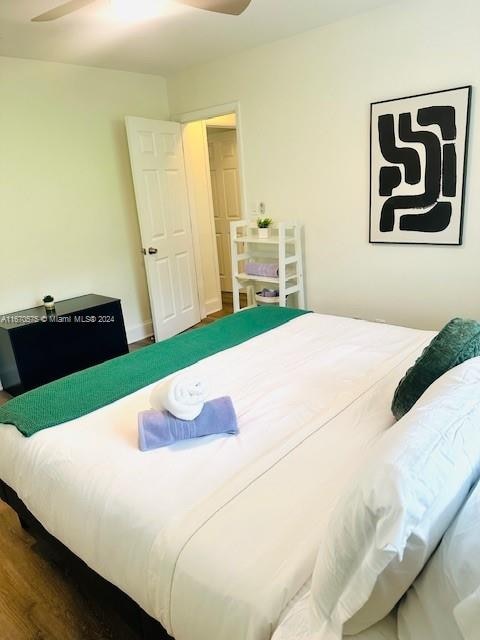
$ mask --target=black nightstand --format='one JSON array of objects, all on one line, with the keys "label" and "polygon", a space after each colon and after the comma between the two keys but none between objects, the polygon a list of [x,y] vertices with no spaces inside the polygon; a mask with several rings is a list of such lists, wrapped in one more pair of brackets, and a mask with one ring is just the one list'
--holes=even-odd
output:
[{"label": "black nightstand", "polygon": [[56,303],[56,316],[47,316],[43,306],[8,314],[0,315],[0,378],[4,389],[14,396],[77,371],[87,368],[128,352],[128,347],[120,299],[90,294]]}]

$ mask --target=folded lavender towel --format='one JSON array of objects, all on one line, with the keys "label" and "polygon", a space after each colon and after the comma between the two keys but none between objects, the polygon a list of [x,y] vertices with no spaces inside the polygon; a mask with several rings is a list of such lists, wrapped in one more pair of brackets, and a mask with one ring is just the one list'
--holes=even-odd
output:
[{"label": "folded lavender towel", "polygon": [[270,277],[278,277],[279,271],[278,264],[272,263],[265,263],[247,262],[245,267],[247,275],[252,275]]},{"label": "folded lavender towel", "polygon": [[279,297],[279,290],[275,290],[264,288],[259,292],[256,294],[262,297],[266,297],[270,298]]},{"label": "folded lavender towel", "polygon": [[226,396],[205,403],[203,410],[195,420],[185,421],[175,417],[167,411],[148,410],[139,413],[138,419],[139,435],[139,450],[146,451],[167,446],[183,440],[218,434],[237,434],[238,430],[236,414],[230,397]]}]

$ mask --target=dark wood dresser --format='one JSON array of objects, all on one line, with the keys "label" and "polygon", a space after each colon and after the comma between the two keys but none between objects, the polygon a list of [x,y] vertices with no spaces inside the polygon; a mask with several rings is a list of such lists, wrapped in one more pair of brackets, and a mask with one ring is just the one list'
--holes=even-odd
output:
[{"label": "dark wood dresser", "polygon": [[56,303],[55,314],[47,315],[44,305],[9,314],[0,314],[0,379],[4,389],[13,395],[17,395],[77,371],[87,368],[128,352],[128,347],[120,299],[90,294]]}]

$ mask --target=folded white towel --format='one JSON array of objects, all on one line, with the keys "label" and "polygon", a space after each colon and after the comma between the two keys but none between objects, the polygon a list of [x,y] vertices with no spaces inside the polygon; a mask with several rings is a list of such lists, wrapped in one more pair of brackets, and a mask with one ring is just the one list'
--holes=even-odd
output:
[{"label": "folded white towel", "polygon": [[180,375],[175,377],[167,383],[161,383],[153,389],[150,400],[153,409],[160,411],[167,410],[176,417],[182,420],[194,420],[198,417],[202,410],[207,397],[207,391],[205,383],[201,380],[187,375]]}]

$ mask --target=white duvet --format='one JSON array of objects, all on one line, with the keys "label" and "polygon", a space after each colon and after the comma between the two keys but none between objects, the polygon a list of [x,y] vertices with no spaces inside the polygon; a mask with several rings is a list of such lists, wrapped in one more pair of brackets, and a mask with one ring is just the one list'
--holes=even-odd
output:
[{"label": "white duvet", "polygon": [[284,609],[310,577],[329,515],[348,478],[358,467],[370,443],[393,422],[389,405],[398,380],[432,337],[433,333],[310,313],[233,348],[206,359],[189,368],[207,379],[211,397],[231,395],[238,416],[240,435],[201,439],[142,454],[137,448],[137,413],[147,407],[151,386],[77,420],[41,432],[27,440],[12,426],[0,426],[0,477],[11,486],[45,527],[97,572],[123,590],[179,640],[269,640]]}]

